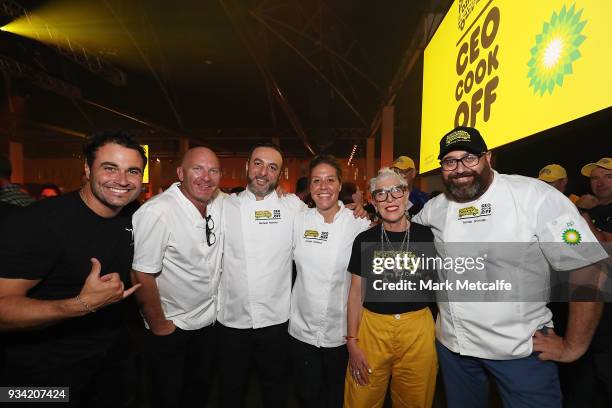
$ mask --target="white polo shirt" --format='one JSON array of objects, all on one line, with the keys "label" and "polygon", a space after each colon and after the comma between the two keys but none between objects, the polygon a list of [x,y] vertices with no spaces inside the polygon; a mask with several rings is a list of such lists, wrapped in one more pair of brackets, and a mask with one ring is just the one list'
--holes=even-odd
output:
[{"label": "white polo shirt", "polygon": [[206,222],[198,210],[179,189],[179,183],[175,183],[170,188],[143,204],[133,216],[134,240],[134,256],[132,268],[141,272],[155,274],[161,272],[156,279],[162,307],[166,317],[178,327],[185,330],[194,330],[210,325],[215,321],[216,299],[222,256],[222,238],[221,219],[226,195],[220,191],[215,199],[207,205],[207,214],[211,216],[214,223],[213,233],[217,239],[212,246],[208,246],[206,238]]},{"label": "white polo shirt", "polygon": [[224,241],[222,273],[219,291],[219,310],[217,320],[226,326],[240,329],[265,327],[286,322],[289,316],[292,266],[292,233],[295,216],[306,209],[305,204],[295,195],[278,196],[276,192],[272,192],[259,202],[248,189],[236,195],[232,194],[225,200],[223,221]]},{"label": "white polo shirt", "polygon": [[344,344],[347,330],[347,302],[351,279],[351,275],[347,269],[354,239],[361,232],[368,229],[370,222],[366,219],[355,219],[352,211],[348,209],[339,201],[340,209],[335,215],[332,223],[325,223],[323,216],[314,208],[308,210],[304,213],[297,216],[294,225],[294,259],[297,269],[297,277],[292,291],[289,330],[291,336],[306,343],[319,347],[336,347]]},{"label": "white polo shirt", "polygon": [[[522,285],[522,290],[529,292],[530,287],[545,288],[549,286],[550,268],[557,270],[570,270],[584,267],[607,257],[606,253],[569,199],[552,187],[536,179],[515,175],[506,175],[495,172],[493,182],[486,192],[477,200],[465,203],[452,202],[443,194],[427,202],[423,210],[415,216],[414,221],[432,228],[435,238],[439,250],[456,252],[465,247],[447,243],[480,243],[471,249],[482,247],[481,255],[488,252],[486,275],[488,281],[513,277],[513,281]],[[488,302],[438,302],[440,312],[436,327],[438,340],[453,352],[482,358],[505,360],[524,357],[532,354],[532,335],[543,326],[552,326],[552,314],[544,301]],[[567,230],[579,233],[580,242],[568,242]],[[515,244],[502,245],[494,243],[521,243],[521,250],[517,253]],[[466,254],[445,252],[442,256],[466,256]],[[515,292],[520,301],[521,293]]]}]

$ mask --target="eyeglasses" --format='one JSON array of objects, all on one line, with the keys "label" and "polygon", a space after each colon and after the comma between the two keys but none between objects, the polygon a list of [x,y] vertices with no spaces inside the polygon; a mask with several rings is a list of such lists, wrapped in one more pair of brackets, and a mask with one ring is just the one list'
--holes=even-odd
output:
[{"label": "eyeglasses", "polygon": [[460,158],[450,158],[440,161],[441,166],[443,170],[450,171],[455,170],[458,166],[459,161],[466,167],[470,168],[474,167],[479,163],[480,159],[485,153],[482,153],[477,155],[473,154],[468,154]]},{"label": "eyeglasses", "polygon": [[387,200],[389,193],[393,199],[398,199],[403,197],[405,193],[406,187],[399,185],[394,186],[384,189],[379,189],[372,191],[372,195],[375,201],[379,202],[383,202]]},{"label": "eyeglasses", "polygon": [[216,241],[216,237],[213,231],[214,227],[214,222],[211,215],[207,215],[205,218],[206,222],[205,228],[206,238],[208,246],[210,246],[214,245]]}]

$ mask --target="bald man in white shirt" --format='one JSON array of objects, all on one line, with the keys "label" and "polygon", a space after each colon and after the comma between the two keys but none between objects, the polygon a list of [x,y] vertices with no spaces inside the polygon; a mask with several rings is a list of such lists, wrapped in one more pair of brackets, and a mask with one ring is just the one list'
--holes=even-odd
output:
[{"label": "bald man in white shirt", "polygon": [[187,151],[177,171],[179,181],[144,204],[133,216],[134,240],[133,281],[142,284],[142,291],[138,293],[137,299],[148,331],[144,339],[145,361],[150,381],[148,389],[153,407],[193,407],[206,402],[212,375],[212,363],[215,345],[212,325],[216,317],[216,299],[222,255],[221,219],[225,194],[218,189],[221,175],[219,160],[213,151],[204,147],[196,147]]}]

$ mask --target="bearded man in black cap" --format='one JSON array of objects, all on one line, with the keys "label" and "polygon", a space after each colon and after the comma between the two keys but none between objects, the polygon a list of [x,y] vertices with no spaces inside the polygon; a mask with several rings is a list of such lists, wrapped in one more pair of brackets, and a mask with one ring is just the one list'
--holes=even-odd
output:
[{"label": "bearded man in black cap", "polygon": [[[438,355],[443,375],[449,407],[486,407],[488,395],[488,373],[498,384],[504,406],[523,407],[561,407],[561,396],[556,365],[552,361],[574,361],[587,350],[601,312],[601,302],[571,302],[568,327],[564,337],[557,336],[552,329],[553,315],[546,306],[550,269],[587,275],[595,288],[599,283],[599,267],[592,265],[608,256],[570,200],[554,188],[537,180],[523,176],[500,174],[491,168],[491,154],[477,129],[458,126],[440,140],[440,158],[442,180],[448,191],[427,202],[423,210],[413,218],[415,222],[431,227],[441,256],[463,262],[465,269],[448,267],[440,268],[441,282],[460,278],[476,285],[476,289],[458,291],[459,287],[448,287],[438,293],[441,298],[436,333]],[[483,263],[483,267],[468,268],[467,256]],[[504,280],[512,285],[500,289],[489,284]]]}]

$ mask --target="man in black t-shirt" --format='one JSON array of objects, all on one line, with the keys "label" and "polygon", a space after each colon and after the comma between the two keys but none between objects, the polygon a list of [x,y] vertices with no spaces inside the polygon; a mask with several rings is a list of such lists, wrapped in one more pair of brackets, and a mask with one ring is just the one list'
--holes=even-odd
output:
[{"label": "man in black t-shirt", "polygon": [[607,242],[612,241],[612,158],[603,158],[595,163],[590,163],[584,166],[581,170],[581,174],[589,178],[591,188],[593,195],[587,194],[581,197],[576,203],[595,236],[602,242]]},{"label": "man in black t-shirt", "polygon": [[[564,405],[569,408],[590,406],[597,407],[612,407],[612,299],[607,298],[603,308],[602,315],[588,350],[579,360],[561,368],[561,381],[564,392]],[[589,163],[581,168],[581,174],[589,178],[593,195],[588,194],[581,197],[576,203],[592,232],[602,242],[612,242],[612,158],[603,158],[595,163]],[[608,277],[606,284],[608,289],[604,291],[609,297],[612,279]]]},{"label": "man in black t-shirt", "polygon": [[124,132],[108,132],[92,136],[84,151],[86,162],[84,166],[87,181],[80,191],[41,201],[0,221],[0,329],[5,342],[5,365],[1,378],[2,385],[19,386],[70,386],[70,406],[90,406],[94,404],[120,406],[128,402],[118,389],[122,372],[114,367],[117,352],[123,350],[120,301],[133,293],[139,286],[126,289],[133,253],[131,214],[122,213],[123,207],[135,200],[140,193],[146,158],[142,147]]}]

